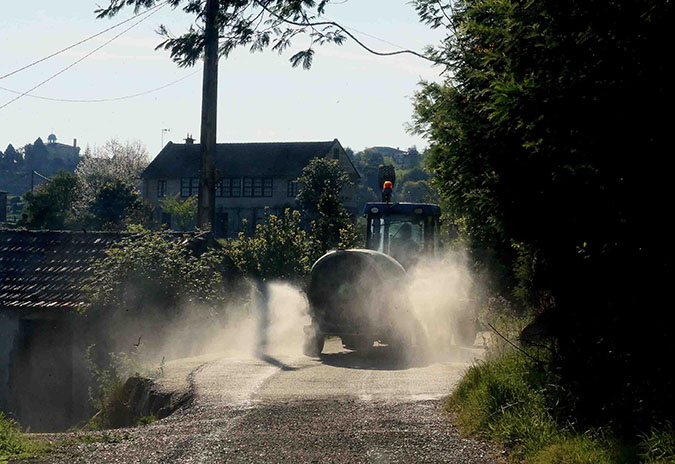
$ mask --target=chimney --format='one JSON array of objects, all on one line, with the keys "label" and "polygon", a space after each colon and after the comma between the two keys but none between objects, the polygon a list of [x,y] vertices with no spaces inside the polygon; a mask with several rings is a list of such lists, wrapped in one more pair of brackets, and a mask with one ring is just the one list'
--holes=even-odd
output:
[{"label": "chimney", "polygon": [[73,147],[76,148],[77,146],[77,140],[75,137],[73,140]]},{"label": "chimney", "polygon": [[186,138],[184,139],[186,144],[192,144],[194,143],[194,139],[192,138],[191,134],[188,133]]}]

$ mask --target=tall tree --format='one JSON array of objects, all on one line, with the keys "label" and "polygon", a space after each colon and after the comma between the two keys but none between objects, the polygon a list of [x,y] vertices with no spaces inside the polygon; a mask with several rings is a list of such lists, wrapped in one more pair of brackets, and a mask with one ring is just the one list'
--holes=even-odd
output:
[{"label": "tall tree", "polygon": [[511,289],[523,303],[544,311],[540,320],[555,342],[554,363],[563,375],[577,414],[589,421],[613,420],[627,427],[639,427],[658,417],[673,417],[673,404],[666,399],[674,384],[660,380],[668,376],[655,353],[669,351],[663,343],[656,348],[652,340],[667,340],[669,330],[653,326],[665,304],[665,277],[672,269],[672,254],[662,248],[668,241],[664,199],[668,197],[668,171],[659,168],[669,145],[669,129],[658,108],[672,100],[672,88],[666,71],[672,3],[652,0],[583,2],[476,0],[448,1],[414,0],[422,19],[434,27],[446,29],[449,35],[434,53],[436,60],[446,63],[447,79],[443,84],[426,83],[416,97],[416,130],[431,139],[430,159],[439,187],[455,214],[461,218],[478,256],[494,256],[519,284]]},{"label": "tall tree", "polygon": [[108,183],[119,181],[133,187],[139,184],[142,171],[146,168],[149,162],[148,152],[143,144],[138,141],[126,142],[122,143],[115,139],[111,139],[102,146],[95,148],[91,153],[88,149],[75,171],[78,183],[78,198],[74,206],[76,214],[83,218],[87,215],[92,204],[101,188]]},{"label": "tall tree", "polygon": [[316,245],[316,255],[320,255],[332,248],[343,247],[348,248],[354,246],[356,239],[356,233],[352,217],[343,205],[343,191],[353,183],[341,167],[338,160],[331,160],[320,158],[315,158],[303,169],[302,174],[298,179],[298,194],[296,199],[306,218],[311,224],[311,235]]}]

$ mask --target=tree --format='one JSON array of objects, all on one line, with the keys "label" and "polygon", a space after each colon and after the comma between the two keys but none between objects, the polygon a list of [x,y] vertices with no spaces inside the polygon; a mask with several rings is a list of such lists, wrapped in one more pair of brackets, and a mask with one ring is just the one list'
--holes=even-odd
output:
[{"label": "tree", "polygon": [[668,146],[668,127],[659,114],[659,102],[673,101],[665,60],[672,4],[648,0],[583,2],[447,1],[415,0],[421,18],[433,27],[447,28],[448,36],[433,53],[437,61],[446,63],[447,78],[444,84],[425,83],[415,99],[415,129],[432,140],[429,159],[438,187],[470,238],[476,258],[486,263],[491,256],[503,272],[502,291],[542,313],[538,319],[554,342],[553,366],[560,371],[571,401],[564,403],[580,418],[593,424],[611,422],[626,429],[644,427],[656,419],[673,417],[673,405],[667,398],[673,386],[656,354],[669,351],[665,343],[656,348],[652,340],[668,340],[669,329],[653,327],[666,296],[653,289],[664,288],[672,261],[661,245],[668,242],[664,199],[668,197],[668,173],[657,167]]},{"label": "tree", "polygon": [[320,158],[315,158],[303,169],[302,174],[298,179],[298,194],[296,199],[306,218],[311,223],[311,234],[317,246],[316,254],[320,254],[332,248],[343,247],[348,248],[354,245],[356,238],[356,234],[352,217],[343,205],[343,190],[352,184],[351,180],[341,167],[338,160],[331,160]]},{"label": "tree", "polygon": [[71,212],[72,206],[76,197],[77,180],[73,174],[65,171],[60,171],[49,181],[37,187],[35,191],[28,192],[24,195],[25,205],[18,225],[30,229],[39,229],[62,230],[71,227],[73,218]]},{"label": "tree", "polygon": [[196,221],[197,209],[197,197],[193,195],[183,199],[180,198],[179,194],[169,195],[168,197],[161,201],[161,207],[163,211],[170,213],[173,220],[174,218],[179,229],[186,230],[194,229]]},{"label": "tree", "polygon": [[125,228],[129,219],[133,217],[137,218],[142,214],[143,204],[137,191],[130,185],[121,180],[117,179],[103,185],[97,192],[95,197],[91,204],[90,211],[92,215],[90,226],[98,230],[121,230]]},{"label": "tree", "polygon": [[138,185],[141,174],[149,162],[148,153],[144,145],[139,141],[128,142],[122,143],[115,139],[111,139],[102,146],[94,149],[92,153],[88,148],[75,171],[78,183],[78,199],[75,205],[76,214],[83,221],[90,221],[90,209],[100,189],[106,184],[119,181],[130,187]]},{"label": "tree", "polygon": [[267,210],[265,222],[256,226],[253,236],[246,236],[245,232],[240,233],[238,242],[231,242],[228,253],[240,270],[246,275],[255,279],[264,280],[273,280],[278,279],[290,281],[296,280],[307,275],[312,264],[311,247],[310,239],[301,226],[301,213],[295,210],[285,209],[282,215],[271,214]]}]

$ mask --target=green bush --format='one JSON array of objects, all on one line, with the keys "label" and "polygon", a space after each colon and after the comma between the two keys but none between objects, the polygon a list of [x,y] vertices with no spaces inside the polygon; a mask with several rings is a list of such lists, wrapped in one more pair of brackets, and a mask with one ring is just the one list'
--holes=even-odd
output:
[{"label": "green bush", "polygon": [[163,232],[153,232],[136,226],[128,230],[133,233],[108,250],[106,258],[95,264],[93,276],[86,286],[88,298],[81,311],[93,310],[132,311],[135,317],[157,310],[168,319],[177,314],[183,305],[196,304],[216,312],[223,310],[228,296],[226,286],[227,257],[220,251],[209,251],[198,256],[193,253],[189,240]]},{"label": "green bush", "polygon": [[301,227],[301,214],[297,211],[285,209],[282,216],[271,214],[267,210],[265,222],[256,226],[253,236],[246,236],[242,231],[237,241],[230,241],[227,245],[227,252],[237,266],[245,275],[258,279],[275,279],[294,280],[305,276],[309,271],[311,264],[311,242],[305,231]]}]

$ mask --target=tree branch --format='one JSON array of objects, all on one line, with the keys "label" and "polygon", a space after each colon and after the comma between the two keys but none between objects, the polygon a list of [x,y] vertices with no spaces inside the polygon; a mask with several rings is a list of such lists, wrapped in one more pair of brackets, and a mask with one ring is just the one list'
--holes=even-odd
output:
[{"label": "tree branch", "polygon": [[295,21],[281,16],[275,12],[271,10],[265,5],[258,0],[253,0],[257,4],[271,15],[275,17],[280,21],[296,26],[303,27],[309,27],[314,28],[318,26],[332,26],[338,28],[364,49],[372,54],[379,56],[391,56],[405,54],[410,54],[434,63],[437,64],[447,64],[445,63],[434,59],[412,50],[407,49],[390,52],[380,52],[370,48],[362,42],[344,27],[337,23],[332,21],[308,22],[304,23]]}]

